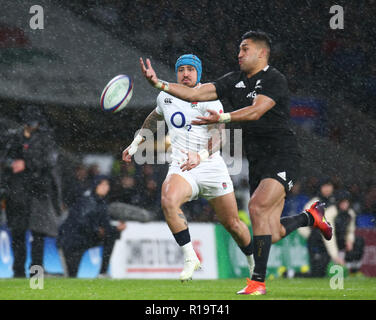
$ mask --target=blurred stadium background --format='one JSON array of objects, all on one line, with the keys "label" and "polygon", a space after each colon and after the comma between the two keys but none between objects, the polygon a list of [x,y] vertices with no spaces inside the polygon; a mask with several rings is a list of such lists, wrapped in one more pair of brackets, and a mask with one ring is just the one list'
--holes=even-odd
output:
[{"label": "blurred stadium background", "polygon": [[[31,30],[29,23],[32,14],[28,13],[35,1],[22,1],[2,0],[0,18],[0,132],[21,124],[24,105],[34,104],[42,110],[54,132],[61,156],[61,168],[67,189],[72,180],[75,168],[83,163],[87,168],[111,174],[115,182],[127,175],[135,178],[134,190],[144,201],[138,199],[136,204],[154,210],[156,222],[163,220],[158,201],[160,187],[167,170],[167,164],[159,165],[127,167],[120,163],[122,150],[132,141],[134,132],[140,127],[145,117],[154,107],[158,91],[150,87],[143,78],[138,66],[138,57],[150,57],[159,76],[172,82],[175,78],[173,66],[179,55],[188,52],[196,53],[203,62],[203,82],[207,82],[237,68],[237,53],[240,37],[247,30],[260,29],[270,33],[273,39],[272,64],[287,76],[291,92],[291,115],[304,156],[301,192],[310,197],[316,194],[319,181],[324,177],[331,176],[337,190],[347,189],[350,193],[357,215],[357,227],[370,233],[365,256],[366,274],[376,276],[376,221],[376,113],[374,103],[376,95],[376,66],[374,54],[376,28],[373,18],[376,14],[375,1],[288,1],[210,1],[206,0],[178,1],[124,1],[116,0],[100,1],[90,0],[76,1],[42,0],[37,2],[44,10],[44,30]],[[117,115],[103,113],[99,106],[99,98],[103,88],[110,79],[124,72],[134,79],[134,94],[129,106]],[[210,223],[217,237],[224,230],[219,230],[213,213],[205,201],[197,201],[186,205],[185,211],[189,221]],[[344,5],[345,23],[344,29],[331,30],[329,7],[334,4]],[[247,175],[239,174],[234,179],[241,210],[246,210],[247,196]],[[240,271],[222,269],[223,277],[242,276]],[[273,266],[277,270],[282,264],[280,257]],[[8,269],[3,269],[3,276],[11,276]],[[82,275],[95,276],[95,271]],[[125,232],[131,232],[132,223]]]}]

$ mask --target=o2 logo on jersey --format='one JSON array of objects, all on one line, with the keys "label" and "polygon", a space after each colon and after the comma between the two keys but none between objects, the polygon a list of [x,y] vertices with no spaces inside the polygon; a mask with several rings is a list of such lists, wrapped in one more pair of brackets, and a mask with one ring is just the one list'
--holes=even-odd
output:
[{"label": "o2 logo on jersey", "polygon": [[180,128],[186,127],[188,132],[189,131],[190,131],[192,127],[192,125],[190,124],[186,124],[186,119],[183,113],[179,111],[172,114],[170,120],[171,123],[174,127],[179,129]]},{"label": "o2 logo on jersey", "polygon": [[183,113],[178,111],[178,112],[173,113],[170,119],[171,124],[175,127],[177,128],[181,128],[185,126],[186,121],[185,117]]}]

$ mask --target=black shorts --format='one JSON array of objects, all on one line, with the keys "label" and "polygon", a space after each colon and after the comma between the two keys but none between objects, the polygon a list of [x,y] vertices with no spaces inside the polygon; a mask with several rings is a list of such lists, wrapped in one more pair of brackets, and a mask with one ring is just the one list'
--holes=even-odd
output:
[{"label": "black shorts", "polygon": [[252,195],[258,186],[261,181],[266,178],[271,178],[275,179],[281,183],[284,187],[287,195],[299,177],[300,173],[301,156],[297,154],[275,154],[268,157],[256,158],[248,158],[249,166],[249,178],[250,194]]}]

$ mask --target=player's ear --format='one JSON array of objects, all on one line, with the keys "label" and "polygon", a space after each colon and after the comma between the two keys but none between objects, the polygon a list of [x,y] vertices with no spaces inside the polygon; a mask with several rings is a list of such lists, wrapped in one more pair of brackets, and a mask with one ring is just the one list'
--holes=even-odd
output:
[{"label": "player's ear", "polygon": [[259,58],[263,58],[266,57],[267,59],[268,55],[268,49],[265,47],[260,47],[259,54]]}]

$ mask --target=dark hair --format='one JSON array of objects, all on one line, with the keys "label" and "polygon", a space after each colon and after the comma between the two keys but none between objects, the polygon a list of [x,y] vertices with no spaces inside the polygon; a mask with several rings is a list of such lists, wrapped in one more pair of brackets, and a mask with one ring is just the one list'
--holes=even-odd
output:
[{"label": "dark hair", "polygon": [[267,33],[262,31],[257,31],[251,30],[243,34],[241,40],[250,39],[255,42],[262,42],[266,45],[269,50],[269,52],[271,51],[272,43],[272,41],[270,37]]}]

